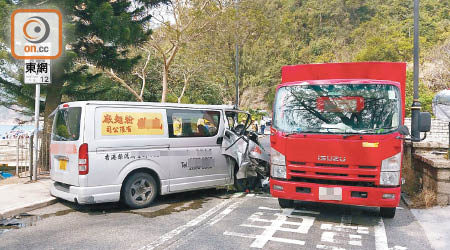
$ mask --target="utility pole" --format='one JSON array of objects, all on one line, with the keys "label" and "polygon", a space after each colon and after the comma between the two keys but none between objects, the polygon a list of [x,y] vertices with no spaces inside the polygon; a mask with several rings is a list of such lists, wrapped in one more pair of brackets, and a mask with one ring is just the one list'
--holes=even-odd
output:
[{"label": "utility pole", "polygon": [[235,86],[236,93],[235,96],[235,106],[238,110],[239,106],[239,45],[238,41],[239,35],[238,37],[239,19],[239,0],[235,0],[236,20],[236,24],[235,43],[235,79],[236,77]]},{"label": "utility pole", "polygon": [[419,0],[414,0],[414,66],[413,64],[414,72],[414,80],[413,84],[414,88],[413,101],[411,108],[411,112],[412,116],[411,121],[411,133],[413,141],[420,141],[419,121],[421,106],[419,99],[418,87],[419,83]]}]

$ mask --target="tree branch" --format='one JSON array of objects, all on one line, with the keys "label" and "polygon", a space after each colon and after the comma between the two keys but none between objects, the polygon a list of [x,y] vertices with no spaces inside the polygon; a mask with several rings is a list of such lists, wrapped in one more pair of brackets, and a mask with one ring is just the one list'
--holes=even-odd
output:
[{"label": "tree branch", "polygon": [[124,87],[130,91],[136,98],[137,101],[143,102],[143,101],[142,97],[137,94],[136,91],[131,88],[124,80],[119,77],[114,73],[113,69],[110,69],[110,71],[106,71],[106,72],[110,78],[118,82]]}]

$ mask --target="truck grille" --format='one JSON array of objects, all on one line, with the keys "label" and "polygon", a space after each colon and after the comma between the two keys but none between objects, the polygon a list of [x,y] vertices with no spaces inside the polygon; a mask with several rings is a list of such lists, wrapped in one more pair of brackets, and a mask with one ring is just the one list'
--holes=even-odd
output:
[{"label": "truck grille", "polygon": [[379,171],[376,166],[369,166],[347,165],[340,164],[318,163],[291,162],[287,166],[287,177],[289,181],[334,185],[355,186],[375,186],[379,178]]}]

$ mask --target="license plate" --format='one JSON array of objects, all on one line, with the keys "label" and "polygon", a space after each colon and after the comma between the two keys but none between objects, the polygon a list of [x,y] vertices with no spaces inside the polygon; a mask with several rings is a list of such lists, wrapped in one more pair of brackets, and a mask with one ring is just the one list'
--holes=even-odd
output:
[{"label": "license plate", "polygon": [[319,200],[332,200],[341,201],[342,199],[342,188],[338,187],[329,188],[325,187],[319,187]]},{"label": "license plate", "polygon": [[67,168],[67,161],[65,160],[59,160],[59,169],[62,170],[66,170]]}]

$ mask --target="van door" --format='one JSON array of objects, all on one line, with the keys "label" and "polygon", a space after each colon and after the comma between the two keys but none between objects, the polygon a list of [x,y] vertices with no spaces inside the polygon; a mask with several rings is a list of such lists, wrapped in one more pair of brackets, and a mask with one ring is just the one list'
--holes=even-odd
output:
[{"label": "van door", "polygon": [[212,110],[167,109],[167,113],[169,130],[169,138],[170,146],[169,150],[170,162],[170,192],[177,191],[222,185],[230,181],[230,171],[226,161],[225,156],[221,154],[220,133],[223,129],[223,123],[220,111]]},{"label": "van door", "polygon": [[79,106],[69,106],[68,103],[60,106],[55,115],[52,129],[50,151],[50,157],[51,179],[58,182],[71,185],[79,186],[78,150],[83,141],[83,126],[84,128],[83,108]]}]

